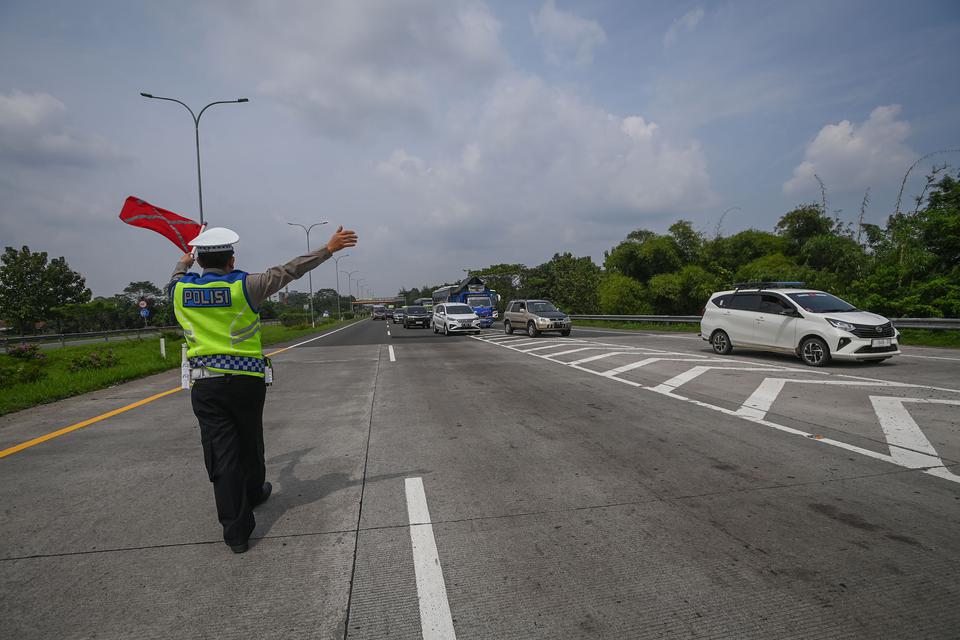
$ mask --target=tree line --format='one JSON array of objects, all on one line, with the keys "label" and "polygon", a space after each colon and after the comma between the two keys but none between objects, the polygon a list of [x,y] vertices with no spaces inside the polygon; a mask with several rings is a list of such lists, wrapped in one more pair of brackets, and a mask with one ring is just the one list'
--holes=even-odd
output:
[{"label": "tree line", "polygon": [[[171,302],[164,288],[148,281],[130,282],[122,291],[110,296],[93,297],[82,275],[71,269],[63,256],[50,260],[45,252],[35,252],[24,246],[18,250],[8,246],[0,257],[0,318],[6,322],[13,333],[20,335],[35,333],[70,333],[127,329],[149,326],[169,326],[176,323]],[[282,293],[277,301],[267,300],[261,306],[261,318],[278,319],[289,325],[300,325],[309,323],[309,294],[298,292]],[[337,312],[337,292],[333,289],[319,289],[313,296],[314,312],[319,318],[325,310],[332,318]],[[353,297],[340,295],[340,309],[345,313],[350,312]],[[141,316],[141,301],[149,313],[147,319]]]},{"label": "tree line", "polygon": [[[950,176],[945,167],[934,167],[912,211],[895,210],[882,226],[862,222],[870,195],[865,194],[857,224],[841,221],[840,212],[828,212],[825,191],[822,202],[803,204],[781,216],[771,231],[748,229],[725,237],[717,231],[711,237],[695,229],[689,221],[677,220],[664,235],[642,228],[630,232],[623,241],[605,252],[602,267],[588,257],[577,257],[568,252],[555,254],[549,261],[531,268],[522,264],[496,264],[471,271],[501,295],[501,305],[514,298],[547,298],[568,313],[692,315],[700,313],[710,294],[744,281],[802,281],[809,287],[829,291],[859,307],[891,317],[960,317],[960,174]],[[438,287],[425,287],[399,291],[410,303]]]}]

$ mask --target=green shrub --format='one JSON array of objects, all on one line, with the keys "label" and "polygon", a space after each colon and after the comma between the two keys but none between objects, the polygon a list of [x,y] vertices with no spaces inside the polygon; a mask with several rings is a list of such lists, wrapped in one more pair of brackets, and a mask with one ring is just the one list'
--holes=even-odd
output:
[{"label": "green shrub", "polygon": [[73,357],[67,367],[73,372],[78,372],[84,370],[90,370],[107,368],[116,366],[120,361],[111,348],[105,351],[92,351],[88,353],[79,354]]},{"label": "green shrub", "polygon": [[351,320],[355,318],[355,314],[352,312],[343,312],[342,316],[344,320]]},{"label": "green shrub", "polygon": [[46,372],[43,369],[43,360],[34,359],[21,362],[5,364],[0,363],[0,388],[7,388],[19,384],[35,382],[46,376]]},{"label": "green shrub", "polygon": [[301,312],[289,312],[289,311],[280,314],[279,318],[282,325],[288,327],[302,327],[310,325],[310,319],[309,314]]},{"label": "green shrub", "polygon": [[25,360],[32,360],[37,359],[42,360],[45,356],[40,351],[40,346],[35,343],[22,343],[8,349],[7,354],[12,357]]},{"label": "green shrub", "polygon": [[182,336],[182,332],[177,330],[166,330],[161,332],[161,336],[168,342],[175,342],[181,340]]}]

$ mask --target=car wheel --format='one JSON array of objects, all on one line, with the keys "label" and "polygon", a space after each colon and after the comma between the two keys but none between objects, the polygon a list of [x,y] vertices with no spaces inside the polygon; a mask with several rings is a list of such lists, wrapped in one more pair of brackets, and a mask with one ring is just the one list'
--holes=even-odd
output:
[{"label": "car wheel", "polygon": [[443,335],[446,336],[450,336],[448,324],[444,323],[443,330]]},{"label": "car wheel", "polygon": [[540,334],[534,323],[535,322],[530,321],[527,326],[527,335],[530,337],[536,337]]},{"label": "car wheel", "polygon": [[803,362],[809,366],[820,367],[824,366],[830,362],[831,358],[830,352],[826,342],[819,338],[815,337],[810,337],[803,341],[800,346],[800,356]]},{"label": "car wheel", "polygon": [[436,334],[438,333],[438,330],[435,323],[431,323],[432,329],[433,329],[433,333]]},{"label": "car wheel", "polygon": [[505,320],[504,323],[504,333],[507,334],[513,334],[514,331],[511,324],[509,320]]},{"label": "car wheel", "polygon": [[569,336],[571,334],[571,330],[563,330],[565,331],[561,331],[561,335],[565,337]]},{"label": "car wheel", "polygon": [[722,355],[728,355],[732,350],[732,346],[728,334],[722,330],[717,330],[711,338],[711,345],[715,353]]}]

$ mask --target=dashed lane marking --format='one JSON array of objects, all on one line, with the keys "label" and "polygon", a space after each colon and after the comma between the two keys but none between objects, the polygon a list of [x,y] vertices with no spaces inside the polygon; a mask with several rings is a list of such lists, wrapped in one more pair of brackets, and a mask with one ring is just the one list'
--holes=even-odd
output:
[{"label": "dashed lane marking", "polygon": [[421,477],[405,478],[405,484],[407,507],[420,613],[422,636],[423,640],[455,640],[455,634],[441,566]]},{"label": "dashed lane marking", "polygon": [[388,345],[389,358],[390,362],[396,362],[396,358],[393,345]]},{"label": "dashed lane marking", "polygon": [[[121,414],[182,390],[180,386],[161,392],[127,405],[38,437],[21,443],[0,451],[0,459],[31,447]],[[264,354],[269,357],[277,355],[294,348],[327,337],[352,326],[356,326],[360,322],[356,322],[298,343]]]}]

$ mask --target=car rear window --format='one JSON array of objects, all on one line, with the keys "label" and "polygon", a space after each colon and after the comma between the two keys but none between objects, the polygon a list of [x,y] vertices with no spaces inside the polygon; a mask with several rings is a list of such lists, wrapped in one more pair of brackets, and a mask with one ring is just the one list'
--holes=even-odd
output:
[{"label": "car rear window", "polygon": [[730,299],[732,298],[732,294],[724,294],[716,297],[711,300],[711,303],[718,307],[724,308],[729,306]]}]

